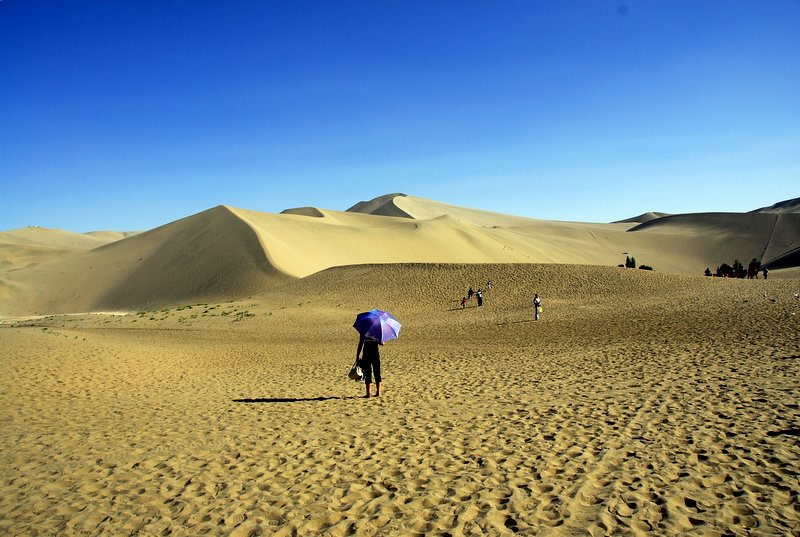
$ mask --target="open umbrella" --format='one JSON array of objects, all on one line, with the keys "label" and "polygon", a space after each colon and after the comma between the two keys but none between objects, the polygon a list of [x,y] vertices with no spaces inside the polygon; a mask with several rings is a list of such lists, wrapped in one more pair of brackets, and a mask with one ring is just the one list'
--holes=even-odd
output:
[{"label": "open umbrella", "polygon": [[370,337],[382,344],[386,341],[397,338],[401,328],[401,324],[389,313],[382,310],[374,309],[367,312],[359,313],[357,316],[353,326],[360,334],[366,337]]}]

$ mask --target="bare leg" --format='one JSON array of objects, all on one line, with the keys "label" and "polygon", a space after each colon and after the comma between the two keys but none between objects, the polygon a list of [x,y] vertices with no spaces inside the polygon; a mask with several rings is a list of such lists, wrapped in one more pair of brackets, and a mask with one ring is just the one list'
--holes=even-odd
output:
[{"label": "bare leg", "polygon": [[379,382],[377,383],[376,384],[376,389],[375,396],[378,397],[380,396],[381,387],[381,383]]},{"label": "bare leg", "polygon": [[363,397],[368,398],[370,397],[370,390],[371,384],[369,383],[365,383],[366,385],[366,395]]}]

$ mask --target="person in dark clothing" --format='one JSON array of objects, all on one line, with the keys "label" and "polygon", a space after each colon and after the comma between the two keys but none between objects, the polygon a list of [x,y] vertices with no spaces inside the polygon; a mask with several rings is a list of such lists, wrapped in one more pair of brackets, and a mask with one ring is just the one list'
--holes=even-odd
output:
[{"label": "person in dark clothing", "polygon": [[482,306],[483,302],[483,297],[482,290],[480,289],[478,289],[476,293],[477,300],[477,304],[478,306]]},{"label": "person in dark clothing", "polygon": [[356,359],[363,371],[366,390],[365,398],[371,398],[371,386],[373,379],[373,373],[376,386],[375,397],[379,397],[381,389],[381,368],[380,361],[379,342],[373,338],[360,335],[359,341],[356,354]]}]

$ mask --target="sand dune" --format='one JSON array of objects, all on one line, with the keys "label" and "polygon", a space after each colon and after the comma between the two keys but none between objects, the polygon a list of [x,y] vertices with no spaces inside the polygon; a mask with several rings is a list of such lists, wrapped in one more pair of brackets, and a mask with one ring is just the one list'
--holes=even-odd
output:
[{"label": "sand dune", "polygon": [[7,280],[27,290],[15,299],[29,312],[63,312],[129,309],[157,306],[210,296],[240,295],[260,289],[270,277],[281,277],[269,265],[257,238],[251,229],[226,208],[218,207],[140,234],[82,253],[44,263],[9,275]]},{"label": "sand dune", "polygon": [[647,232],[651,234],[669,234],[683,237],[690,243],[696,243],[695,248],[701,248],[717,259],[729,259],[734,249],[739,250],[738,258],[746,264],[751,258],[757,258],[765,263],[784,254],[800,245],[800,214],[796,213],[708,213],[673,215],[649,221],[631,229],[631,233]]},{"label": "sand dune", "polygon": [[[79,234],[66,231],[32,226],[0,233],[0,304],[16,304],[19,298],[30,293],[30,286],[20,281],[15,281],[8,275],[12,272],[56,259],[68,257],[77,253],[85,252],[121,238],[123,233],[96,233]],[[55,282],[59,274],[48,275],[48,280]],[[49,285],[42,281],[36,281],[34,285],[39,286]],[[0,316],[4,313],[0,305]]]},{"label": "sand dune", "polygon": [[414,218],[398,207],[396,200],[407,195],[400,193],[395,193],[377,197],[371,200],[359,202],[346,210],[349,212],[356,212],[381,216],[392,216],[408,218]]},{"label": "sand dune", "polygon": [[0,232],[0,272],[22,268],[28,265],[65,254],[86,251],[103,245],[115,239],[108,237],[89,234],[79,234],[61,230],[37,227],[30,227]]},{"label": "sand dune", "polygon": [[[17,269],[0,275],[0,314],[65,313],[80,311],[133,310],[195,301],[245,297],[269,287],[282,278],[303,278],[331,267],[370,264],[425,263],[548,263],[614,266],[623,262],[628,254],[662,272],[697,274],[736,258],[745,263],[754,257],[768,261],[785,255],[800,243],[800,215],[793,213],[710,213],[666,216],[640,224],[630,223],[601,224],[547,221],[461,207],[401,194],[389,194],[342,211],[305,207],[274,214],[222,206],[89,250],[91,246],[117,237],[112,235],[86,236],[48,231],[41,251],[34,249],[32,239],[5,234],[16,242],[3,249],[6,267]],[[35,258],[36,264],[22,269]]]}]

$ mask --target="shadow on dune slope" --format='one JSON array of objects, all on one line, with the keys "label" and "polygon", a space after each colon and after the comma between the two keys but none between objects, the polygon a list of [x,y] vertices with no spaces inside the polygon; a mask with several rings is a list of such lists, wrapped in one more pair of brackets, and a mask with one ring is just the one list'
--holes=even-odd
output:
[{"label": "shadow on dune slope", "polygon": [[262,290],[277,278],[288,278],[272,267],[253,229],[227,208],[219,206],[146,232],[79,254],[40,265],[13,275],[13,280],[27,289],[23,296],[17,297],[22,310],[53,313],[81,311],[152,308],[167,304],[201,300],[205,297],[242,296]]}]

